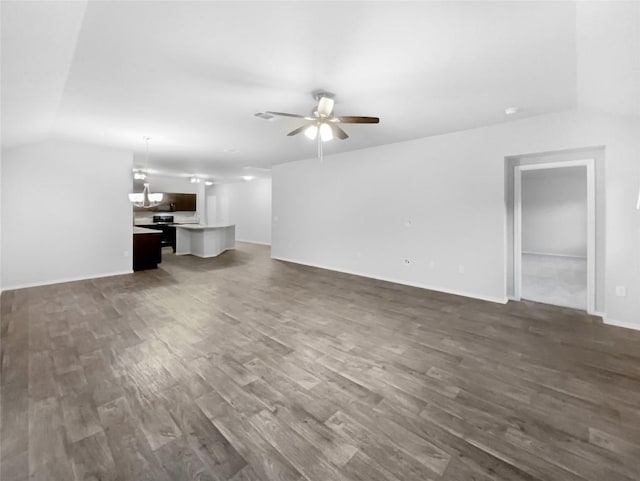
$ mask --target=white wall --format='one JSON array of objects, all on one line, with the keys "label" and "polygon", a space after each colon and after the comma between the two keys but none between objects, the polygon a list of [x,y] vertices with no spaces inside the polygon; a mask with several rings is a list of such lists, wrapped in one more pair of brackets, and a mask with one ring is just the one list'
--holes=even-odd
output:
[{"label": "white wall", "polygon": [[[578,2],[576,6],[576,30],[577,110],[538,117],[424,139],[326,157],[323,167],[314,159],[277,166],[273,169],[273,257],[368,275],[504,301],[506,295],[513,231],[507,229],[505,182],[514,172],[505,172],[505,157],[522,157],[526,154],[586,150],[602,147],[602,162],[596,157],[596,183],[603,182],[606,199],[602,203],[596,186],[596,215],[607,224],[601,228],[596,221],[597,280],[596,309],[606,312],[607,322],[640,327],[640,213],[635,207],[640,179],[640,57],[637,50],[640,39],[640,4],[636,2]],[[615,296],[616,285],[628,288],[626,297]],[[407,267],[400,262],[405,257],[413,259]],[[407,218],[412,218],[412,227],[403,227]],[[465,265],[465,273],[460,275],[458,265]]]},{"label": "white wall", "polygon": [[127,196],[131,189],[132,153],[96,146],[58,141],[47,141],[3,152],[2,171],[2,290],[28,286],[132,272],[132,208]]},{"label": "white wall", "polygon": [[[505,158],[532,152],[548,152],[602,145],[606,150],[606,311],[609,320],[640,324],[640,213],[635,208],[640,167],[640,120],[621,117],[602,116],[580,110],[524,119],[502,124],[325,157],[323,164],[314,159],[278,165],[273,168],[273,257],[313,265],[500,301],[506,301],[506,251]],[[627,297],[615,297],[615,288],[618,284],[627,286]]]},{"label": "white wall", "polygon": [[640,55],[638,51],[640,43],[640,1],[577,1],[576,6],[577,101],[580,108],[587,108],[605,113],[636,116],[640,115]]},{"label": "white wall", "polygon": [[522,172],[522,253],[530,253],[587,257],[587,191],[585,166],[525,171]]},{"label": "white wall", "polygon": [[[0,295],[2,291],[2,277],[3,267],[2,269],[3,264],[2,259],[3,261],[2,254],[2,197],[3,199],[2,190],[3,192],[2,185],[2,160],[4,156],[4,151],[0,150]],[[0,133],[2,128],[1,123],[1,119],[0,122]],[[2,7],[0,5],[0,13]],[[0,102],[0,109],[1,107],[1,100]]]},{"label": "white wall", "polygon": [[[188,177],[165,176],[153,174],[148,176],[144,182],[148,182],[150,185],[150,190],[154,192],[181,193],[191,193],[198,194],[198,184],[190,182]],[[141,191],[143,182],[137,182],[138,184],[137,188]]]},{"label": "white wall", "polygon": [[216,212],[215,221],[222,223],[231,223],[236,224],[236,240],[264,244],[271,244],[271,204],[272,186],[271,179],[256,179],[249,182],[216,185],[211,191],[208,203],[209,208],[214,208]]}]

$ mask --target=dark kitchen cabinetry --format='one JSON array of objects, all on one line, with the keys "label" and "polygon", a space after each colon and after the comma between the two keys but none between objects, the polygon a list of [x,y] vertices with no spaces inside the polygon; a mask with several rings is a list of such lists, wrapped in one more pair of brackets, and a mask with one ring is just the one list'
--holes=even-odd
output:
[{"label": "dark kitchen cabinetry", "polygon": [[174,225],[160,224],[149,224],[147,225],[140,225],[140,227],[157,230],[161,232],[160,238],[161,242],[161,247],[171,246],[174,253],[176,249],[176,231]]},{"label": "dark kitchen cabinetry", "polygon": [[134,207],[134,212],[166,212],[187,211],[196,212],[196,194],[186,193],[163,193],[163,200],[158,206],[150,208]]},{"label": "dark kitchen cabinetry", "polygon": [[161,261],[161,234],[157,233],[146,233],[142,234],[134,234],[133,239],[133,270],[137,271],[149,269],[156,269]]},{"label": "dark kitchen cabinetry", "polygon": [[173,202],[175,206],[175,211],[196,211],[196,194],[168,194],[173,196]]}]

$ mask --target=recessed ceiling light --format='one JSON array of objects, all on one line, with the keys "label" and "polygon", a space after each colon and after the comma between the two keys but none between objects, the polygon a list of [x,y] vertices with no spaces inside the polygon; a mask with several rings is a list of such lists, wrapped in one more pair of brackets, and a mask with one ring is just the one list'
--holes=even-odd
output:
[{"label": "recessed ceiling light", "polygon": [[250,181],[254,179],[256,177],[249,175],[244,175],[246,176],[242,176],[243,180],[248,181]]},{"label": "recessed ceiling light", "polygon": [[522,110],[520,107],[506,107],[504,111],[505,115],[509,115],[508,116],[514,115],[518,113]]},{"label": "recessed ceiling light", "polygon": [[212,186],[213,184],[213,182],[211,181],[205,181],[205,185],[208,186]]}]

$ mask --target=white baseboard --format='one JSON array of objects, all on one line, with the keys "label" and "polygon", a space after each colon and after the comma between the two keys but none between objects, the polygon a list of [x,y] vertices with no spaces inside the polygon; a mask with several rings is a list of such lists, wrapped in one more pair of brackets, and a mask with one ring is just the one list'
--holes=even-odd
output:
[{"label": "white baseboard", "polygon": [[604,325],[605,324],[618,327],[626,328],[636,330],[640,330],[640,323],[636,323],[625,321],[621,321],[609,318],[608,319],[605,315],[603,318]]},{"label": "white baseboard", "polygon": [[258,245],[271,246],[271,243],[263,242],[259,241],[245,240],[240,239],[236,239],[237,242],[240,242],[254,244]]},{"label": "white baseboard", "polygon": [[501,298],[477,294],[463,291],[424,284],[408,282],[404,280],[371,275],[339,268],[326,266],[280,257],[272,256],[272,259],[308,266],[357,276],[414,287],[465,297],[502,304],[506,304],[509,300],[505,297]]},{"label": "white baseboard", "polygon": [[201,258],[212,258],[216,257],[229,250],[235,250],[235,247],[228,247],[230,248],[225,248],[213,254],[205,255],[201,255],[196,253],[190,252],[180,252],[176,251],[175,255],[177,256],[181,256],[190,255]]},{"label": "white baseboard", "polygon": [[3,286],[1,292],[20,289],[43,286],[63,283],[94,279],[108,277],[130,274],[132,274],[134,270],[129,270],[125,271],[121,271],[106,273],[84,276],[79,276],[43,281],[19,284],[7,287]]},{"label": "white baseboard", "polygon": [[522,251],[522,254],[543,256],[562,257],[572,258],[587,259],[587,258],[588,257],[579,255],[563,254],[556,253],[540,252],[526,251]]}]

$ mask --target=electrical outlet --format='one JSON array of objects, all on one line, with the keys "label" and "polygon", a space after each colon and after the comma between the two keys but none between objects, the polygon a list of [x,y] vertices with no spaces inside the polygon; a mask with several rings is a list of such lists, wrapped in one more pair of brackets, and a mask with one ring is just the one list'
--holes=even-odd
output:
[{"label": "electrical outlet", "polygon": [[460,274],[464,274],[465,272],[465,267],[463,265],[459,265],[458,267],[458,271]]},{"label": "electrical outlet", "polygon": [[126,249],[123,253],[123,255],[125,258],[129,257],[129,251],[127,250]]},{"label": "electrical outlet", "polygon": [[429,268],[433,269],[435,267],[435,263],[432,259],[429,263]]},{"label": "electrical outlet", "polygon": [[405,219],[404,225],[406,228],[407,226],[407,228],[412,226],[412,220],[408,219],[406,221]]},{"label": "electrical outlet", "polygon": [[615,293],[616,291],[616,296],[621,297],[625,297],[626,295],[626,287],[624,286],[616,286]]},{"label": "electrical outlet", "polygon": [[406,266],[410,265],[411,262],[410,259],[404,259],[404,261],[403,261],[405,265],[408,265]]}]

